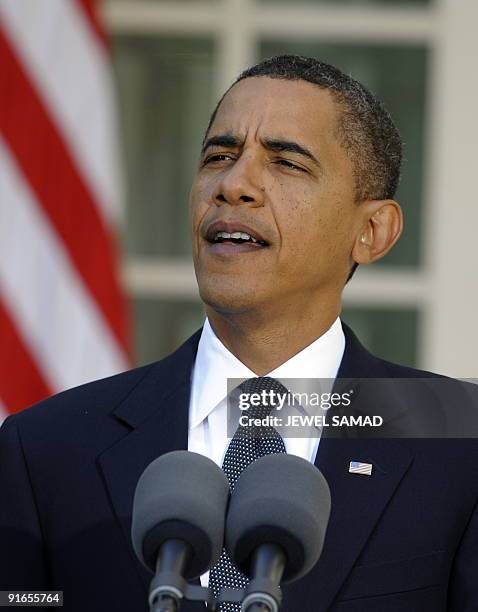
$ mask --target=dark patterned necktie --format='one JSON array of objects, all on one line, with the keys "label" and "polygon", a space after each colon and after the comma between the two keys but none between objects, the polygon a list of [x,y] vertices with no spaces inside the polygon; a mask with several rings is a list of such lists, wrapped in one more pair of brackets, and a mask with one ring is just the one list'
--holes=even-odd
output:
[{"label": "dark patterned necktie", "polygon": [[[258,458],[269,454],[286,452],[284,441],[278,432],[271,426],[244,426],[239,425],[227,448],[222,467],[229,481],[231,492],[233,491],[237,481],[243,470]],[[209,585],[217,598],[223,588],[245,588],[248,582],[247,577],[240,572],[232,562],[224,549],[221,557],[215,566],[210,570]],[[260,394],[264,391],[268,394],[271,390],[280,395],[288,393],[287,389],[277,380],[267,377],[258,377],[246,381],[239,386],[240,392],[250,394]],[[246,413],[248,417],[263,419],[271,414],[273,406],[265,405],[251,406]],[[220,612],[240,612],[241,606],[235,603],[222,603],[219,608]]]}]

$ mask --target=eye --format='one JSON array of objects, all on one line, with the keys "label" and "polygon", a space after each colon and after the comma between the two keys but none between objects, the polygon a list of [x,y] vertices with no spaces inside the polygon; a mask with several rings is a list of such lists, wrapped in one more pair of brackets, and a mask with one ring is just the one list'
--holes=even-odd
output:
[{"label": "eye", "polygon": [[209,156],[205,158],[204,162],[203,160],[203,165],[207,165],[212,163],[219,162],[227,161],[232,159],[232,157],[230,154],[222,153],[217,153]]},{"label": "eye", "polygon": [[302,167],[295,164],[295,163],[288,161],[290,160],[283,159],[281,158],[276,161],[277,164],[300,172],[307,172],[307,170]]}]

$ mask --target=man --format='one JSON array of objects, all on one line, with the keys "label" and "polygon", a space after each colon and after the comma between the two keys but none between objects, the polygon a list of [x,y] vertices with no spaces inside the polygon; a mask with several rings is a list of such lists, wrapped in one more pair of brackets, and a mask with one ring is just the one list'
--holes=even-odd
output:
[{"label": "man", "polygon": [[[370,355],[339,319],[342,289],[357,264],[366,264],[382,258],[400,237],[403,216],[393,197],[398,181],[401,153],[400,138],[387,112],[366,89],[334,68],[310,58],[281,55],[247,70],[222,98],[210,121],[191,195],[193,255],[199,287],[208,317],[204,328],[163,361],[61,394],[7,421],[1,431],[0,589],[62,589],[67,610],[143,610],[150,577],[134,557],[130,541],[132,498],[136,483],[146,466],[160,454],[182,448],[205,453],[221,465],[227,449],[225,379],[264,376],[275,378],[425,378],[429,375],[388,363]],[[478,609],[478,513],[478,449],[474,440],[340,439],[324,435],[315,439],[285,439],[285,449],[316,463],[327,479],[332,493],[332,511],[322,558],[308,576],[284,589],[284,612],[431,611],[471,612]],[[371,475],[349,473],[351,460],[371,465]],[[433,403],[432,392],[424,383],[419,402]],[[204,606],[185,602],[182,610],[201,610]],[[391,424],[402,414],[393,407]]]}]

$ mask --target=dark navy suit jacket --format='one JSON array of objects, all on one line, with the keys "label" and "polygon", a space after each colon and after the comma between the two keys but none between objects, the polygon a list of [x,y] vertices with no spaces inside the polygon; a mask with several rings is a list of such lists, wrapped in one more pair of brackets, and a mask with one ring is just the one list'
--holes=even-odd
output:
[{"label": "dark navy suit jacket", "polygon": [[[168,451],[187,448],[190,380],[199,338],[199,331],[172,355],[159,362],[59,394],[7,420],[0,431],[0,589],[63,589],[66,612],[146,612],[150,575],[135,558],[130,539],[132,499],[138,478],[151,460]],[[478,448],[476,440],[360,439],[325,437],[321,441],[316,463],[329,483],[332,497],[332,512],[322,555],[316,567],[302,580],[284,587],[283,612],[441,612],[478,612]],[[406,378],[431,375],[388,363],[369,354],[346,327],[346,348],[338,377]],[[348,467],[351,459],[373,464],[372,476],[349,474]],[[184,603],[183,611],[204,610],[203,604]]]}]

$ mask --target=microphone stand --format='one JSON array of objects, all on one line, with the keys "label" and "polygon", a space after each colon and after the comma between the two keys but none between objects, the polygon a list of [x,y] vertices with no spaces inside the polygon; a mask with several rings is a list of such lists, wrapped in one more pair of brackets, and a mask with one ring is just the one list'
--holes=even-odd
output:
[{"label": "microphone stand", "polygon": [[178,612],[178,608],[176,599],[168,595],[163,595],[155,601],[151,608],[151,612]]},{"label": "microphone stand", "polygon": [[178,539],[172,539],[164,543],[161,548],[156,567],[156,574],[150,585],[149,602],[150,612],[179,612],[183,600],[199,601],[206,602],[211,609],[215,610],[215,599],[210,589],[196,585],[189,584],[182,575],[188,561],[191,550],[187,543]]},{"label": "microphone stand", "polygon": [[242,606],[245,612],[279,612],[280,605],[282,600],[282,594],[279,586],[286,566],[286,557],[282,548],[275,544],[264,544],[257,548],[253,555],[251,573],[253,577],[246,588],[245,595]]},{"label": "microphone stand", "polygon": [[231,602],[242,603],[241,612],[279,612],[282,599],[282,593],[279,586],[286,566],[286,557],[282,548],[274,544],[264,544],[257,548],[252,558],[251,570],[248,575],[253,576],[245,590],[224,588],[217,600],[218,603]]},{"label": "microphone stand", "polygon": [[182,576],[182,571],[187,562],[190,551],[188,545],[180,540],[169,540],[161,550],[162,554],[158,556],[157,573],[151,584],[149,600],[150,606],[150,612],[179,612],[183,600],[207,602],[208,609],[216,610],[218,604],[228,602],[240,603],[242,612],[279,612],[282,599],[282,594],[279,586],[286,564],[286,557],[282,548],[274,544],[266,544],[258,547],[253,556],[250,573],[253,577],[245,589],[223,589],[216,600],[210,588],[189,584]]}]

